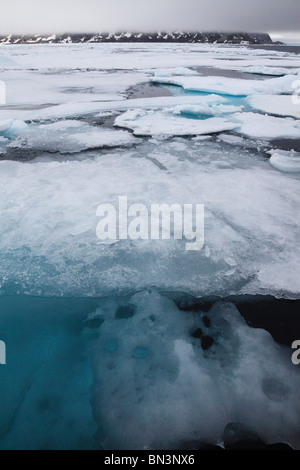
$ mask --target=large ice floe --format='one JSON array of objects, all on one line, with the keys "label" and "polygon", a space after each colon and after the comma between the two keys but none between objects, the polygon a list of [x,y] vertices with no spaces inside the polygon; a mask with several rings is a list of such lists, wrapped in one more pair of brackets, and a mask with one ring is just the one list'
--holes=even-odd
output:
[{"label": "large ice floe", "polygon": [[152,80],[156,82],[180,86],[185,90],[192,91],[215,93],[219,93],[224,95],[243,96],[251,95],[259,93],[268,93],[277,94],[288,93],[292,90],[292,85],[295,81],[295,75],[286,75],[283,77],[268,79],[264,81],[260,80],[243,80],[225,77],[221,76],[217,77],[205,77],[199,76],[185,77],[156,77]]},{"label": "large ice floe", "polygon": [[[229,131],[235,129],[237,125],[221,117],[213,117],[209,119],[198,120],[194,119],[190,120],[186,119],[183,123],[182,117],[174,115],[178,112],[179,114],[181,110],[174,110],[172,114],[167,112],[149,112],[137,110],[133,111],[129,111],[115,119],[115,126],[132,129],[135,135],[144,136],[150,135],[154,136],[159,135],[169,135],[174,136],[210,134],[216,133],[228,130]],[[202,107],[195,110],[195,108],[183,108],[185,113],[194,114],[202,111]]]},{"label": "large ice floe", "polygon": [[[299,369],[291,361],[290,339],[279,341],[275,333],[288,327],[285,315],[277,316],[277,303],[286,302],[286,316],[299,305],[300,283],[299,211],[300,203],[299,181],[300,177],[299,152],[300,125],[297,83],[300,61],[298,54],[233,46],[193,44],[84,44],[80,45],[8,46],[0,59],[1,79],[6,82],[7,98],[0,111],[0,338],[7,346],[7,365],[1,366],[0,393],[0,449],[196,449],[210,444],[224,446],[230,440],[256,435],[263,444],[285,443],[300,450]],[[117,209],[120,197],[126,197],[129,206],[139,203],[150,210],[151,204],[204,204],[204,245],[197,251],[186,251],[186,238],[176,239],[171,229],[171,239],[98,239],[99,205],[112,204]],[[239,302],[249,302],[255,320],[243,316]],[[136,85],[146,86],[143,98],[131,97]],[[290,327],[297,340],[298,316]],[[257,315],[266,300],[272,308]]]}]

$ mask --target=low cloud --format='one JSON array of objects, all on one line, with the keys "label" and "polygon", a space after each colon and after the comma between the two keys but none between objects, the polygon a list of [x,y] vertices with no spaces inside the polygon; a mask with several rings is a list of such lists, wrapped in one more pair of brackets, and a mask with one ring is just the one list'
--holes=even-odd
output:
[{"label": "low cloud", "polygon": [[222,31],[287,32],[298,31],[300,22],[300,0],[294,0],[150,0],[11,0],[1,5],[0,16],[0,34],[50,33],[77,32],[102,32],[131,31],[137,32],[162,31]]}]

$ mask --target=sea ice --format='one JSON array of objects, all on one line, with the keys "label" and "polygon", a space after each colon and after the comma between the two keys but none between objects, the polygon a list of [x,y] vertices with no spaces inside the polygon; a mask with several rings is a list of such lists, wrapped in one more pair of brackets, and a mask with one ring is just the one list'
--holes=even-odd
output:
[{"label": "sea ice", "polygon": [[100,127],[90,125],[83,122],[71,120],[64,120],[45,125],[31,126],[27,128],[27,132],[23,132],[21,137],[12,141],[7,147],[17,149],[28,149],[37,151],[60,152],[61,154],[68,153],[74,153],[89,149],[120,146],[127,146],[139,142],[131,134],[125,131],[118,131],[111,129],[104,129]]},{"label": "sea ice", "polygon": [[[117,117],[115,121],[115,126],[132,129],[135,135],[140,136],[148,136],[167,135],[171,136],[196,135],[212,134],[227,130],[233,130],[238,126],[224,118],[215,117],[202,120],[192,119],[188,119],[175,115],[181,110],[175,110],[175,114],[171,112],[139,111],[134,110],[132,111],[128,111],[124,114]],[[193,108],[194,113],[195,108]]]},{"label": "sea ice", "polygon": [[[234,293],[277,293],[280,285],[280,270],[275,290],[259,280],[259,273],[267,265],[282,263],[289,259],[300,260],[300,254],[296,243],[299,226],[297,214],[300,203],[297,174],[282,173],[272,168],[267,159],[249,149],[218,142],[214,139],[193,141],[188,139],[160,141],[160,146],[140,139],[140,145],[108,152],[87,152],[82,158],[70,157],[62,161],[55,156],[45,159],[44,155],[32,162],[0,161],[0,184],[2,196],[0,200],[0,284],[2,293],[26,292],[31,294],[97,296],[99,292],[138,290],[151,285],[160,288],[192,292],[199,295]],[[116,204],[120,195],[128,195],[128,204],[141,202],[148,207],[154,202],[172,204],[196,203],[205,205],[205,242],[210,251],[210,257],[206,258],[204,250],[194,253],[192,257],[186,252],[184,240],[122,240],[115,244],[99,245],[96,233],[97,219],[96,211],[99,204],[109,203]],[[234,258],[237,263],[235,273],[225,276],[229,269],[225,259]],[[288,295],[298,295],[300,287],[299,278],[293,282]],[[283,281],[282,291],[286,291],[286,282]]]},{"label": "sea ice", "polygon": [[168,77],[153,78],[152,81],[156,83],[177,85],[188,91],[194,91],[210,93],[218,93],[223,95],[244,96],[260,93],[280,94],[287,93],[293,93],[292,85],[295,81],[295,75],[285,75],[284,77],[274,78],[262,81],[263,80],[243,80],[231,78],[211,76],[209,77]]},{"label": "sea ice", "polygon": [[246,148],[257,148],[259,144],[258,141],[243,138],[243,137],[235,135],[227,134],[219,134],[217,139],[228,144],[233,145],[240,146]]},{"label": "sea ice", "polygon": [[28,128],[28,126],[24,121],[16,119],[16,120],[11,119],[11,120],[0,121],[0,135],[5,138],[12,138],[24,134]]},{"label": "sea ice", "polygon": [[179,67],[175,68],[170,68],[154,69],[149,71],[149,72],[154,74],[155,77],[161,77],[182,76],[190,76],[197,75],[197,72],[188,68],[182,67]]},{"label": "sea ice", "polygon": [[274,150],[270,150],[268,153],[271,155],[270,160],[270,164],[277,169],[284,172],[289,172],[293,173],[300,172],[300,153],[293,151]]},{"label": "sea ice", "polygon": [[180,114],[194,116],[196,119],[198,115],[216,116],[221,116],[225,114],[231,114],[237,112],[243,111],[243,106],[236,106],[227,104],[207,104],[199,105],[186,105],[176,106],[173,111],[174,114]]},{"label": "sea ice", "polygon": [[272,95],[260,95],[256,96],[252,96],[247,99],[251,107],[265,113],[278,116],[289,116],[300,119],[300,99],[298,103],[296,102],[299,100],[295,100],[289,95],[280,95],[276,96]]},{"label": "sea ice", "polygon": [[38,120],[58,119],[76,117],[84,117],[93,114],[100,117],[103,116],[103,112],[113,112],[124,111],[132,109],[153,109],[178,106],[183,105],[205,105],[226,103],[226,99],[214,94],[204,96],[176,96],[143,98],[100,102],[72,102],[55,106],[48,106],[42,109],[23,110],[15,109],[6,109],[1,111],[2,118],[7,120],[12,119],[21,119],[25,121]]},{"label": "sea ice", "polygon": [[101,102],[116,101],[125,99],[127,89],[148,80],[148,75],[142,72],[123,72],[121,81],[119,73],[109,73],[104,70],[76,70],[63,72],[60,70],[55,71],[51,69],[37,72],[36,70],[26,70],[13,68],[13,70],[9,69],[1,72],[1,80],[5,81],[6,85],[6,100],[8,104],[29,109],[57,105],[65,103],[75,102],[84,104],[90,102]]},{"label": "sea ice", "polygon": [[14,67],[16,64],[16,62],[11,58],[6,55],[2,54],[0,56],[0,68],[7,68]]},{"label": "sea ice", "polygon": [[288,117],[284,118],[277,117],[255,113],[247,113],[238,113],[232,116],[232,120],[240,123],[240,127],[236,131],[251,138],[271,140],[274,139],[297,139],[300,135],[300,121]]}]

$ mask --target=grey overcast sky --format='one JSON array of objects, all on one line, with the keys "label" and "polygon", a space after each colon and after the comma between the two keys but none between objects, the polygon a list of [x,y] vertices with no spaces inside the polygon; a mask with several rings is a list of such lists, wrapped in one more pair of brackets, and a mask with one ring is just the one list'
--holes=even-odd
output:
[{"label": "grey overcast sky", "polygon": [[244,31],[276,33],[291,37],[300,37],[300,0],[7,0],[1,0],[0,27],[0,35],[28,33],[99,32],[133,31],[137,32],[186,30],[193,31]]}]

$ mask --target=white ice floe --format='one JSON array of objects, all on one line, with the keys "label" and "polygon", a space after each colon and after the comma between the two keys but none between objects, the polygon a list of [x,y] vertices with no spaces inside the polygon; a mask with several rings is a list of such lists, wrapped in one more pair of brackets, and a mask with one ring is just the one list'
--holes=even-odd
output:
[{"label": "white ice floe", "polygon": [[240,127],[236,131],[251,138],[271,140],[274,139],[297,139],[300,135],[300,121],[290,118],[283,118],[255,113],[238,113],[232,116],[232,119],[240,123]]},{"label": "white ice floe", "polygon": [[256,96],[252,96],[247,99],[251,107],[260,111],[270,114],[281,116],[289,116],[294,117],[300,119],[300,100],[298,96],[292,97],[289,95],[280,95],[276,96],[272,95],[260,95]]},{"label": "white ice floe", "polygon": [[174,114],[182,114],[193,115],[197,118],[197,115],[220,116],[226,114],[230,114],[241,111],[243,110],[243,106],[239,106],[220,104],[204,104],[202,105],[183,105],[175,107],[173,111]]},{"label": "white ice floe", "polygon": [[290,292],[294,292],[299,289],[299,285],[298,281],[300,277],[300,266],[297,255],[294,260],[292,256],[290,258],[283,260],[278,260],[278,262],[274,261],[272,264],[267,263],[261,267],[257,277],[258,278],[258,282],[263,284],[266,288],[266,292],[274,289],[281,293],[286,292],[288,296]]},{"label": "white ice floe", "polygon": [[[243,108],[240,107],[221,105],[207,105],[186,105],[167,108],[162,111],[152,110],[148,111],[137,109],[130,110],[116,118],[115,122],[115,126],[132,129],[135,135],[192,135],[211,134],[228,130],[233,130],[246,136],[255,139],[260,139],[269,140],[283,138],[297,139],[300,134],[300,122],[290,118],[281,118],[257,113],[245,112],[234,112]],[[223,115],[227,117],[220,117]]]},{"label": "white ice floe", "polygon": [[226,143],[232,145],[239,146],[247,148],[257,148],[259,144],[258,141],[257,141],[246,139],[240,136],[228,134],[219,134],[218,136],[218,140]]},{"label": "white ice floe", "polygon": [[149,72],[154,74],[155,77],[162,77],[181,76],[190,76],[197,75],[197,72],[188,68],[182,67],[177,67],[175,68],[165,68],[150,70]]},{"label": "white ice floe", "polygon": [[282,94],[283,93],[293,93],[293,89],[292,86],[295,81],[295,75],[285,75],[287,76],[265,80],[244,80],[219,76],[198,77],[169,77],[153,78],[152,81],[157,83],[166,84],[171,84],[179,86],[188,91],[194,91],[212,93],[217,93],[225,95],[242,96],[252,95],[258,93]]},{"label": "white ice floe", "polygon": [[65,120],[45,125],[33,126],[27,128],[27,132],[23,132],[20,138],[14,140],[7,146],[10,148],[27,149],[39,151],[47,151],[52,153],[56,152],[65,153],[74,153],[89,149],[119,146],[128,146],[139,141],[126,131],[119,131],[111,129],[104,129],[100,127],[90,125],[79,121]]},{"label": "white ice floe", "polygon": [[194,138],[193,136],[192,141],[196,142],[200,142],[211,139],[213,137],[209,135],[200,135],[195,137]]},{"label": "white ice floe", "polygon": [[237,125],[223,118],[218,117],[214,117],[206,119],[187,119],[172,114],[172,112],[163,112],[132,110],[133,111],[128,111],[124,114],[117,117],[115,121],[115,126],[132,129],[134,134],[140,136],[148,136],[166,135],[170,136],[183,135],[198,135],[218,133],[222,131],[235,129]]},{"label": "white ice floe", "polygon": [[267,151],[271,156],[269,161],[272,166],[281,171],[286,172],[295,173],[300,172],[300,153],[293,151],[273,150]]},{"label": "white ice floe", "polygon": [[219,69],[229,69],[233,71],[243,72],[249,74],[263,75],[276,76],[283,76],[288,74],[297,75],[300,73],[300,67],[292,68],[288,66],[286,67],[278,67],[270,65],[269,66],[259,65],[249,65],[246,60],[238,65],[231,64],[230,66],[226,65],[225,67],[221,65]]}]

